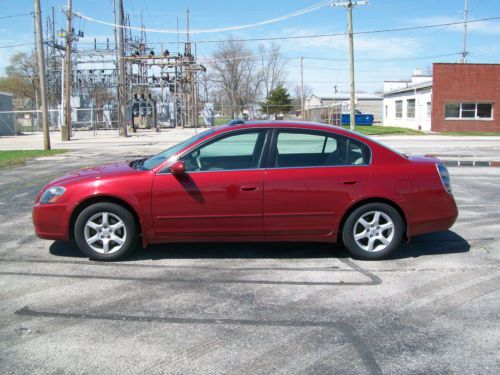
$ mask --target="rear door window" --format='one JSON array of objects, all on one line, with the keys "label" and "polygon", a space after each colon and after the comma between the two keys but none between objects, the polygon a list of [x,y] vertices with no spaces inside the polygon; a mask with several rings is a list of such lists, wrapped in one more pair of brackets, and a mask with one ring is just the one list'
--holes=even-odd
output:
[{"label": "rear door window", "polygon": [[362,165],[370,164],[370,150],[365,144],[349,137],[329,133],[317,132],[309,132],[290,130],[279,130],[277,136],[273,162],[272,167],[276,168],[299,167]]}]

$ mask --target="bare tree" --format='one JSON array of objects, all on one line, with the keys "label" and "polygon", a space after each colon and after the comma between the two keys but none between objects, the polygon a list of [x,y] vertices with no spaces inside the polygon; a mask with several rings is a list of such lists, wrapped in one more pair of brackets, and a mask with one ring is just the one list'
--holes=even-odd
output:
[{"label": "bare tree", "polygon": [[230,39],[221,43],[214,52],[210,64],[212,72],[211,79],[213,83],[215,96],[222,97],[223,95],[229,104],[232,117],[236,117],[240,111],[246,105],[256,101],[260,93],[262,80],[256,66],[256,62],[251,50],[248,49],[243,42]]},{"label": "bare tree", "polygon": [[6,76],[1,78],[0,79],[0,87],[2,90],[12,92],[23,109],[29,104],[34,107],[37,85],[36,64],[34,56],[23,52],[19,52],[10,57],[10,63],[5,70]]},{"label": "bare tree", "polygon": [[[294,93],[293,98],[293,104],[300,107],[301,101],[301,86],[297,84],[294,88],[293,93]],[[305,100],[313,94],[313,90],[311,86],[307,85],[304,85],[304,100]]]},{"label": "bare tree", "polygon": [[273,43],[267,48],[263,45],[259,45],[259,53],[261,56],[261,72],[264,85],[266,99],[269,95],[269,93],[279,86],[283,86],[285,82],[286,66],[286,62],[281,53],[279,45]]}]

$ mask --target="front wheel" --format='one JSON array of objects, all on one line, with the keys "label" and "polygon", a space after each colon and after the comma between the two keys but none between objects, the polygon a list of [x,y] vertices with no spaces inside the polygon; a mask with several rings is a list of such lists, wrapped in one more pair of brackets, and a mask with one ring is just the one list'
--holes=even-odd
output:
[{"label": "front wheel", "polygon": [[74,230],[75,241],[81,251],[94,260],[105,260],[109,261],[116,260],[123,258],[133,250],[137,242],[137,227],[134,217],[128,210],[121,206],[113,203],[103,202],[94,204],[84,209],[79,215],[75,223]]},{"label": "front wheel", "polygon": [[402,239],[404,228],[404,223],[398,211],[391,206],[383,203],[371,203],[362,206],[353,211],[349,216],[346,221],[342,231],[342,237],[344,245],[353,256],[361,259],[370,260],[380,259],[386,256],[395,250],[400,244]]}]

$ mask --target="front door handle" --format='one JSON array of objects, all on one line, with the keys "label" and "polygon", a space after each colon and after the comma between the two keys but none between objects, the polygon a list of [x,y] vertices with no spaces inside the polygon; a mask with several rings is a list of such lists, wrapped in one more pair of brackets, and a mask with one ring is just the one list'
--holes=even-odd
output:
[{"label": "front door handle", "polygon": [[258,187],[256,186],[241,186],[240,190],[243,191],[254,191],[258,190]]}]

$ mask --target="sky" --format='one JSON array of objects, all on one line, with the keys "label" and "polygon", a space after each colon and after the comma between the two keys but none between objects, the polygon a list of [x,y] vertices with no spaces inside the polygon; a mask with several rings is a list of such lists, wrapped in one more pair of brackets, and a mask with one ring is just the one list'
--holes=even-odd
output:
[{"label": "sky", "polygon": [[[191,34],[191,41],[197,42],[197,53],[200,58],[209,58],[217,44],[205,41],[224,40],[230,36],[239,39],[297,36],[337,33],[342,35],[330,37],[278,40],[283,55],[287,62],[286,84],[292,93],[300,81],[300,57],[304,56],[304,82],[318,96],[331,96],[336,88],[338,92],[349,92],[347,20],[346,8],[325,6],[317,10],[270,24],[233,31]],[[382,90],[384,80],[408,79],[415,68],[430,69],[433,62],[457,62],[463,47],[463,25],[427,29],[354,35],[356,82],[356,91],[375,92]],[[189,7],[191,29],[210,29],[252,24],[286,15],[318,3],[321,0],[257,0],[249,1],[227,0],[124,0],[124,10],[130,15],[131,26],[140,26],[141,18],[148,29],[175,29],[178,18],[180,28],[185,29],[185,8]],[[367,31],[456,22],[463,20],[464,0],[370,0],[368,5],[355,6],[353,13],[355,32]],[[33,47],[33,19],[31,15],[14,17],[10,16],[33,12],[33,0],[0,0],[0,76],[8,64],[10,56],[19,51],[31,51]],[[469,24],[468,41],[469,63],[500,63],[500,19]],[[73,10],[97,20],[113,23],[113,0],[73,0]],[[76,31],[83,30],[85,38],[80,39],[80,47],[88,48],[96,37],[98,41],[113,40],[113,28],[90,20],[76,19],[74,25]],[[500,0],[469,0],[469,20],[500,16]],[[66,28],[62,9],[68,0],[40,0],[44,19],[55,8],[56,29]],[[169,43],[169,50],[175,51],[176,34],[147,32],[148,42]],[[258,54],[259,44],[268,45],[272,42],[246,42],[247,47]],[[180,35],[181,42],[185,40],[185,35]]]}]

